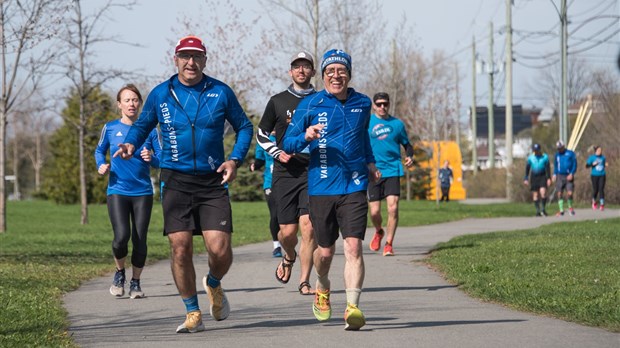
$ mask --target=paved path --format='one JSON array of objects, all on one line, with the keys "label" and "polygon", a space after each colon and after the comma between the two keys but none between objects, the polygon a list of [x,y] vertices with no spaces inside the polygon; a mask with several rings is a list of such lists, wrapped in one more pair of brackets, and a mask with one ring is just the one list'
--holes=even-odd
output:
[{"label": "paved path", "polygon": [[[185,310],[173,282],[167,260],[148,266],[143,273],[142,286],[148,297],[144,299],[113,298],[108,291],[112,275],[92,280],[64,298],[70,324],[69,332],[81,347],[202,347],[212,344],[218,347],[447,347],[563,347],[620,347],[620,334],[545,317],[518,312],[499,305],[485,303],[469,297],[420,262],[434,245],[458,235],[517,229],[528,229],[552,222],[620,217],[619,210],[596,212],[578,209],[576,217],[470,219],[461,221],[421,227],[399,228],[394,257],[384,257],[366,251],[370,238],[365,242],[366,278],[360,304],[367,318],[367,325],[359,332],[344,331],[343,314],[345,307],[342,273],[343,266],[342,245],[338,244],[331,275],[333,316],[330,322],[320,323],[314,319],[311,309],[313,297],[298,295],[297,288],[299,265],[295,265],[289,285],[278,284],[273,275],[278,261],[270,256],[271,241],[234,249],[234,264],[223,283],[232,306],[230,317],[226,321],[215,322],[208,315],[208,301],[203,289],[199,288],[199,298],[207,331],[194,334],[176,334],[175,329],[184,319]],[[206,255],[198,255],[195,259],[199,275],[207,271]]]}]

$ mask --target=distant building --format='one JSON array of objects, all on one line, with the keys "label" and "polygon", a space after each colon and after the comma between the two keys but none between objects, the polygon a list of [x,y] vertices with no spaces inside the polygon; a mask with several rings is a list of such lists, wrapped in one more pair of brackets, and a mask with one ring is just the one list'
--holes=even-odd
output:
[{"label": "distant building", "polygon": [[[539,120],[543,114],[543,110],[534,107],[530,108],[525,108],[521,105],[513,105],[513,142],[512,146],[513,158],[525,158],[529,153],[529,149],[531,145],[531,138],[529,135],[525,136],[517,136],[524,130],[531,129],[532,126],[543,120]],[[476,107],[476,129],[477,137],[475,142],[477,150],[477,164],[479,168],[484,169],[488,168],[489,155],[488,152],[488,145],[489,115],[487,107]],[[506,143],[505,145],[506,119],[506,107],[494,105],[494,123],[495,167],[503,167],[505,163]],[[547,113],[543,115],[547,118]],[[471,123],[471,114],[470,116],[470,125]]]}]

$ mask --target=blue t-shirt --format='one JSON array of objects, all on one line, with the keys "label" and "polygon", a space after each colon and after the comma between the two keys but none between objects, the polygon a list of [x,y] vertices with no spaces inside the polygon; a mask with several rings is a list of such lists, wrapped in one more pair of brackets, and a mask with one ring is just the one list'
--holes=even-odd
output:
[{"label": "blue t-shirt", "polygon": [[382,178],[395,177],[399,177],[404,176],[404,168],[401,162],[400,146],[409,144],[409,142],[404,124],[402,121],[392,116],[384,119],[374,114],[371,115],[368,129],[371,145],[376,162],[376,167],[382,172]]},{"label": "blue t-shirt", "polygon": [[[128,196],[137,196],[152,195],[153,191],[151,182],[149,165],[155,168],[159,168],[159,157],[161,154],[161,145],[159,139],[157,130],[155,128],[149,135],[145,142],[141,146],[137,146],[133,157],[127,160],[123,159],[119,156],[111,158],[111,164],[107,191],[107,195],[117,194]],[[110,150],[110,154],[114,154],[118,149],[118,144],[124,143],[127,135],[132,126],[122,123],[119,118],[106,124],[102,129],[100,139],[94,153],[97,169],[102,165],[106,163],[106,155]],[[145,147],[149,150],[153,150],[154,154],[149,164],[140,157],[140,151]]]},{"label": "blue t-shirt", "polygon": [[[605,156],[602,155],[598,156],[594,154],[588,158],[586,163],[586,167],[591,167],[591,176],[605,176],[606,174],[605,168],[606,160]],[[596,163],[596,165],[593,164]]]}]

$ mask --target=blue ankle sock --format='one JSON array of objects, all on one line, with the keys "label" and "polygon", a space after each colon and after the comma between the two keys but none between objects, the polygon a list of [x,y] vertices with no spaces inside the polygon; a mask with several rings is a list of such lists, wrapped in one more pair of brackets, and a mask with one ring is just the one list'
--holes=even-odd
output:
[{"label": "blue ankle sock", "polygon": [[207,283],[211,288],[215,288],[219,286],[221,281],[222,280],[215,278],[210,272],[207,277]]},{"label": "blue ankle sock", "polygon": [[197,294],[189,298],[184,298],[182,299],[185,305],[187,313],[194,311],[199,311],[200,309],[199,307]]}]

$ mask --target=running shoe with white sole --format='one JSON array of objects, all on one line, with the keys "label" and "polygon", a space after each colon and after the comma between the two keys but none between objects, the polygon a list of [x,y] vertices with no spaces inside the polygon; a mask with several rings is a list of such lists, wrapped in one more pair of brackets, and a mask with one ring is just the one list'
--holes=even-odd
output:
[{"label": "running shoe with white sole", "polygon": [[145,297],[145,293],[141,290],[140,281],[139,279],[133,279],[130,281],[129,294],[130,298],[132,299],[136,299]]},{"label": "running shoe with white sole", "polygon": [[365,325],[365,318],[362,311],[355,305],[351,304],[347,304],[347,308],[346,308],[344,316],[345,322],[345,330],[350,331],[356,331]]},{"label": "running shoe with white sole", "polygon": [[125,282],[125,274],[124,270],[121,271],[117,270],[114,276],[112,285],[111,286],[109,290],[111,294],[117,297],[121,297],[123,296],[125,292],[124,288]]},{"label": "running shoe with white sole", "polygon": [[391,244],[387,244],[384,246],[383,255],[384,256],[394,256],[394,254],[393,249]]},{"label": "running shoe with white sole", "polygon": [[207,294],[208,298],[210,302],[210,314],[215,320],[220,321],[225,319],[229,316],[230,310],[230,306],[226,296],[223,289],[221,285],[215,288],[210,287],[207,282],[207,276],[203,276],[203,285]]},{"label": "running shoe with white sole", "polygon": [[193,311],[186,314],[186,319],[183,324],[179,325],[176,330],[176,333],[194,333],[206,330],[202,321],[202,316],[200,311]]}]

